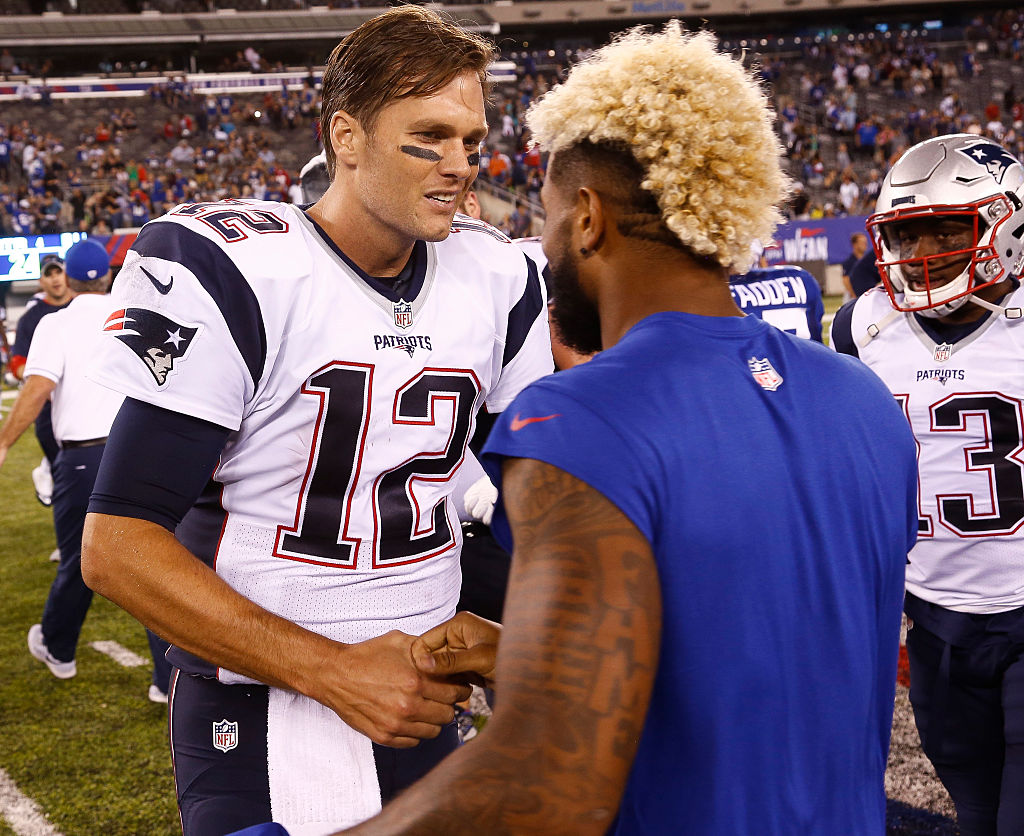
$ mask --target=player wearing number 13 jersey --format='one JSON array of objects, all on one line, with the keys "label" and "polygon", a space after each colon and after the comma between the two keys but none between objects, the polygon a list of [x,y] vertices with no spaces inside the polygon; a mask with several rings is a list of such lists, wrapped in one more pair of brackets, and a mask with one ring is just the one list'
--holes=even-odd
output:
[{"label": "player wearing number 13 jersey", "polygon": [[272,202],[230,201],[180,206],[143,228],[121,273],[104,330],[107,348],[95,375],[129,397],[114,427],[91,508],[86,580],[170,640],[177,669],[170,701],[171,744],[185,836],[219,834],[273,819],[300,835],[329,833],[369,817],[398,789],[429,769],[456,742],[453,704],[469,695],[467,681],[422,674],[413,663],[413,637],[452,616],[459,598],[461,529],[451,497],[480,408],[499,412],[524,386],[552,370],[544,290],[534,264],[500,232],[454,213],[479,165],[479,143],[486,135],[483,83],[493,47],[431,12],[408,5],[379,15],[340,42],[325,70],[323,123],[331,185],[319,201],[306,209]]},{"label": "player wearing number 13 jersey", "polygon": [[1024,264],[1024,166],[993,141],[970,135],[936,137],[910,149],[887,175],[868,225],[885,288],[872,289],[837,312],[832,331],[832,347],[858,356],[885,381],[909,419],[919,446],[919,535],[907,567],[906,612],[912,624],[907,640],[911,679],[911,699],[924,748],[955,803],[962,835],[1024,833],[1024,410],[1024,292],[1017,279]]}]

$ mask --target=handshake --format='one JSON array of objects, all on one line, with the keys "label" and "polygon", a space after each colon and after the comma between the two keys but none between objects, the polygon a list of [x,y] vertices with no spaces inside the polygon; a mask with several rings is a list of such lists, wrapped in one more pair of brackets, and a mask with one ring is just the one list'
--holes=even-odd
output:
[{"label": "handshake", "polygon": [[459,612],[451,619],[430,630],[413,641],[411,647],[413,661],[418,670],[430,676],[455,677],[464,676],[468,683],[490,688],[494,686],[496,654],[501,632],[501,625],[467,612]]}]

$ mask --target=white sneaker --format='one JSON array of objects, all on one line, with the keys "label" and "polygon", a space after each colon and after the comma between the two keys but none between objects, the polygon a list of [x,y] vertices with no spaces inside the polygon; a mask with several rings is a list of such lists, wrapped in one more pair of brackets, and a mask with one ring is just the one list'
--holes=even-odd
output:
[{"label": "white sneaker", "polygon": [[52,506],[52,497],[54,485],[50,467],[48,460],[44,457],[38,466],[31,471],[31,475],[38,501],[43,505],[47,507]]},{"label": "white sneaker", "polygon": [[167,694],[160,690],[155,684],[150,684],[148,692],[148,698],[151,702],[164,704],[168,703],[168,698]]},{"label": "white sneaker", "polygon": [[61,556],[59,548],[52,551],[48,558],[49,562],[58,563],[61,561]]},{"label": "white sneaker", "polygon": [[41,624],[35,624],[29,630],[27,639],[29,652],[33,657],[45,664],[53,675],[60,679],[69,679],[75,676],[77,671],[75,659],[68,662],[62,662],[54,658],[49,652],[44,640]]}]

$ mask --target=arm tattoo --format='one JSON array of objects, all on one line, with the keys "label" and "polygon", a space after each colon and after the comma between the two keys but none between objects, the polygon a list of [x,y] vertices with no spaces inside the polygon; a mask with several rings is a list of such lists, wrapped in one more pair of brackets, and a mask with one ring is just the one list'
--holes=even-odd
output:
[{"label": "arm tattoo", "polygon": [[522,458],[507,463],[505,473],[506,508],[516,541],[497,670],[498,698],[495,713],[480,737],[452,756],[357,832],[427,834],[604,833],[615,815],[641,734],[657,663],[661,610],[659,582],[649,543],[628,519],[601,494],[558,468]]}]

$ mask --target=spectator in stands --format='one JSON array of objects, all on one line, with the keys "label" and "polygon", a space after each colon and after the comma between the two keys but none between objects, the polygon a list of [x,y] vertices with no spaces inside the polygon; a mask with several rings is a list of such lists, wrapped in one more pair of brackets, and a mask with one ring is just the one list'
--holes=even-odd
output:
[{"label": "spectator in stands", "polygon": [[11,142],[5,131],[0,126],[0,181],[6,183],[10,183],[10,174],[11,152],[12,149]]},{"label": "spectator in stands", "polygon": [[132,197],[129,207],[129,212],[130,226],[138,228],[142,226],[150,220],[150,211],[142,193],[138,193]]},{"label": "spectator in stands", "polygon": [[860,190],[852,171],[847,171],[842,174],[842,180],[839,190],[839,201],[844,214],[849,215],[854,213],[858,205],[858,201]]},{"label": "spectator in stands", "polygon": [[15,94],[22,103],[32,102],[35,98],[35,88],[26,77],[20,80],[15,89]]},{"label": "spectator in stands", "polygon": [[876,141],[879,130],[876,121],[873,116],[867,118],[857,125],[855,135],[855,149],[863,156],[873,157],[876,149]]},{"label": "spectator in stands", "polygon": [[20,68],[18,67],[10,50],[5,48],[0,53],[0,73],[7,75],[15,74],[20,72]]}]

